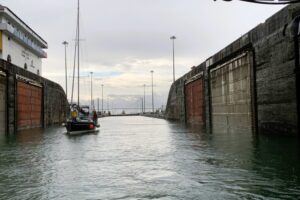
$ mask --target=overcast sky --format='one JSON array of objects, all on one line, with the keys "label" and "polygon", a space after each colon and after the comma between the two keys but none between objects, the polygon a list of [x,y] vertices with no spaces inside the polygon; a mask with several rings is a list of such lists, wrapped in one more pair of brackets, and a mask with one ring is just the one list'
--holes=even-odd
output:
[{"label": "overcast sky", "polygon": [[[82,51],[81,75],[87,76],[90,71],[94,71],[94,97],[101,97],[100,85],[104,83],[104,95],[106,100],[109,95],[111,106],[127,106],[138,105],[138,97],[143,95],[143,84],[151,85],[151,77],[150,70],[154,70],[155,98],[156,107],[166,104],[169,88],[172,82],[172,44],[169,37],[175,34],[176,77],[182,76],[193,66],[200,64],[207,58],[226,46],[282,8],[282,6],[259,5],[237,1],[228,2],[208,0],[81,0],[81,25]],[[0,0],[1,4],[8,7],[23,20],[43,38],[47,41],[49,46],[47,50],[48,58],[43,60],[43,76],[59,83],[64,87],[64,47],[61,42],[65,40],[69,42],[68,53],[69,75],[71,75],[71,68],[74,51],[77,0]],[[81,88],[82,92],[81,98],[86,100],[90,99],[89,78],[82,78]],[[147,87],[147,108],[151,105],[151,90]]]}]

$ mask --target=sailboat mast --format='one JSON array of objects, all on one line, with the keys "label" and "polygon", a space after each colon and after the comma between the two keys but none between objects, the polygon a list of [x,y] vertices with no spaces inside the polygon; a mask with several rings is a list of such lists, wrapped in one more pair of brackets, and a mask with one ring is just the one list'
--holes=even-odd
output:
[{"label": "sailboat mast", "polygon": [[79,56],[80,52],[80,47],[79,49],[80,44],[79,40],[80,36],[79,17],[80,8],[79,10],[80,3],[79,5],[79,0],[78,0],[78,4],[77,17],[77,43],[78,47],[77,51],[78,55],[77,54],[78,64],[77,62],[78,66],[78,106],[80,105],[79,103],[80,87],[80,70],[79,68],[80,64],[80,60]]}]

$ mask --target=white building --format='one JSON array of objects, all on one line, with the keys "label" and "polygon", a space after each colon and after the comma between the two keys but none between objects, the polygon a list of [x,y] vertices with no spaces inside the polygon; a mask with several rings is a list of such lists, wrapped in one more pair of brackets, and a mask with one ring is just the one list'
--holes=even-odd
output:
[{"label": "white building", "polygon": [[6,60],[33,73],[40,75],[42,71],[42,58],[47,58],[47,53],[42,49],[46,49],[48,46],[46,41],[44,40],[8,8],[4,6],[0,5],[0,59]]}]

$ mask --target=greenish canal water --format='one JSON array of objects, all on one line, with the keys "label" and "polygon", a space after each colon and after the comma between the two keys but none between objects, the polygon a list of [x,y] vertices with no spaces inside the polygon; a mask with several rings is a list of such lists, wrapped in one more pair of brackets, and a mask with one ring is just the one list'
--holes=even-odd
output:
[{"label": "greenish canal water", "polygon": [[249,134],[242,133],[220,134],[208,134],[185,128],[178,124],[159,119],[141,117],[99,118],[101,125],[101,131],[96,134],[73,136],[65,135],[65,128],[55,127],[44,130],[24,131],[14,137],[6,138],[2,135],[0,141],[0,199],[7,200],[29,200],[64,199],[68,200],[99,199],[223,199],[300,199],[300,153],[299,142],[294,138],[267,136],[254,137]]}]

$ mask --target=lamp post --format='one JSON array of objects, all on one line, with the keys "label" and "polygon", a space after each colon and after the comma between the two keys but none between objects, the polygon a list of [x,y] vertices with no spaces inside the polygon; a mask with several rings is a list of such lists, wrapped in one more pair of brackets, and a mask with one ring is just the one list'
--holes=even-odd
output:
[{"label": "lamp post", "polygon": [[68,99],[68,95],[67,80],[67,49],[68,43],[69,42],[65,41],[62,43],[65,47],[65,83],[66,87],[65,85],[66,94],[66,98]]},{"label": "lamp post", "polygon": [[109,97],[107,95],[107,114],[109,111]]},{"label": "lamp post", "polygon": [[142,97],[140,98],[141,102],[141,115],[144,111],[143,112],[144,109],[144,102]]},{"label": "lamp post", "polygon": [[173,82],[175,82],[175,63],[174,48],[174,40],[177,38],[175,36],[171,36],[170,39],[172,40],[173,54]]},{"label": "lamp post", "polygon": [[145,97],[145,91],[146,85],[144,83],[143,87],[144,85],[144,92],[143,105],[143,111],[145,114],[146,110]]},{"label": "lamp post", "polygon": [[102,116],[103,114],[103,87],[104,85],[103,84],[101,85],[102,89]]},{"label": "lamp post", "polygon": [[99,98],[97,98],[97,109],[98,107],[97,111],[99,114]]},{"label": "lamp post", "polygon": [[92,80],[93,72],[90,72],[91,78],[91,109],[95,108],[94,107],[93,102],[93,84]]},{"label": "lamp post", "polygon": [[154,114],[154,99],[153,86],[153,75],[154,71],[153,70],[149,71],[151,72],[152,86],[152,111]]},{"label": "lamp post", "polygon": [[[100,105],[99,107],[100,103],[99,105],[100,100],[99,96],[101,95],[96,95],[97,97],[97,111],[99,114],[100,110]],[[97,82],[98,81],[103,80],[100,78],[93,78],[93,80]],[[94,102],[94,106],[96,110],[96,102],[95,104],[96,97],[93,102]]]}]

